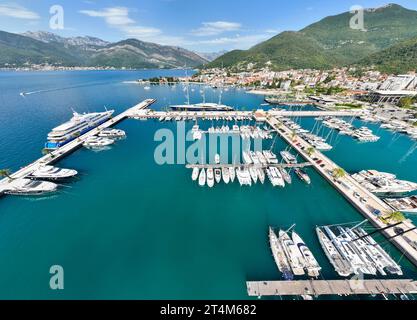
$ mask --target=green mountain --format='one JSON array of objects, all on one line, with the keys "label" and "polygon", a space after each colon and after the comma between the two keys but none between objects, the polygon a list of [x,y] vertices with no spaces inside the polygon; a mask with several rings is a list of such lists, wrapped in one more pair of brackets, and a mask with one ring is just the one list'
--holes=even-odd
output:
[{"label": "green mountain", "polygon": [[89,37],[77,38],[62,38],[50,33],[28,33],[21,35],[0,31],[0,67],[19,67],[37,64],[47,64],[58,66],[76,66],[130,68],[165,68],[196,67],[209,61],[194,53],[178,47],[166,46],[130,39],[115,43],[107,43],[99,39]]},{"label": "green mountain", "polygon": [[218,67],[222,65],[236,69],[245,69],[250,62],[254,62],[256,68],[268,65],[277,70],[284,70],[290,68],[312,68],[325,69],[331,67],[349,65],[377,52],[417,35],[417,11],[409,10],[398,5],[392,4],[380,8],[364,10],[365,31],[350,29],[352,14],[348,12],[326,18],[297,32],[284,32],[246,51],[233,51],[219,58],[206,67]]},{"label": "green mountain", "polygon": [[369,66],[375,66],[379,70],[383,72],[391,74],[395,74],[406,73],[410,71],[417,71],[417,37],[401,42],[389,48],[379,52],[375,53],[360,61],[356,65],[365,67]]}]

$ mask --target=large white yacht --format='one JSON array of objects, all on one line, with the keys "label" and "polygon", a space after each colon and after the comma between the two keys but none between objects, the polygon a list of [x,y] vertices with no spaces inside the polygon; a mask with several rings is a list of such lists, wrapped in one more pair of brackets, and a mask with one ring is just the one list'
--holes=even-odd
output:
[{"label": "large white yacht", "polygon": [[290,238],[286,232],[280,229],[279,234],[279,239],[286,256],[294,274],[295,275],[304,275],[305,273],[304,268],[305,262],[304,258],[299,250],[292,240]]},{"label": "large white yacht", "polygon": [[270,226],[269,231],[269,239],[271,250],[272,251],[275,262],[280,272],[282,273],[285,280],[293,280],[294,276],[292,272],[290,264],[285,255],[284,251],[278,238],[273,229]]},{"label": "large white yacht", "polygon": [[297,233],[293,231],[292,234],[292,239],[295,245],[297,246],[301,253],[303,257],[305,262],[305,266],[304,266],[309,276],[317,278],[320,274],[321,268],[310,249],[308,248],[302,239]]},{"label": "large white yacht", "polygon": [[388,197],[393,196],[401,196],[417,190],[417,183],[397,179],[397,177],[393,174],[381,172],[374,170],[369,170],[367,171],[362,171],[352,176],[354,179],[371,192],[378,196],[384,196]]},{"label": "large white yacht", "polygon": [[17,179],[12,181],[9,185],[9,189],[5,191],[6,194],[13,195],[17,195],[32,196],[41,195],[54,192],[57,190],[58,186],[57,184],[50,182],[40,181],[36,181],[29,179]]},{"label": "large white yacht", "polygon": [[61,147],[82,135],[95,128],[99,126],[105,122],[110,119],[114,112],[113,110],[100,113],[77,114],[75,111],[71,120],[53,129],[48,135],[48,140],[45,145],[45,149],[49,150],[53,150]]},{"label": "large white yacht", "polygon": [[46,166],[42,166],[35,170],[30,176],[30,178],[36,179],[51,180],[62,180],[71,178],[77,175],[79,173],[75,170],[58,168],[53,166],[47,165]]}]

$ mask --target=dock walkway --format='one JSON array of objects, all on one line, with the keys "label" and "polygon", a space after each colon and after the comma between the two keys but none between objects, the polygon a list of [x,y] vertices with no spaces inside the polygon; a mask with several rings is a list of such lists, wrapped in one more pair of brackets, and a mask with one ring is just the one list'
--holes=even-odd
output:
[{"label": "dock walkway", "polygon": [[[46,155],[10,175],[12,179],[21,179],[27,177],[41,166],[52,164],[63,158],[77,149],[82,146],[86,139],[97,134],[102,130],[106,128],[109,128],[137,113],[141,110],[147,109],[151,105],[157,101],[153,99],[148,99],[138,104],[113,118],[104,123],[98,127],[86,133],[78,138]],[[5,178],[0,181],[0,196],[6,192],[10,186],[10,178]]]},{"label": "dock walkway", "polygon": [[190,164],[186,165],[186,168],[189,169],[197,168],[200,169],[206,169],[213,168],[211,169],[222,168],[233,168],[237,169],[242,168],[249,168],[253,167],[257,168],[266,169],[270,167],[283,168],[281,169],[303,168],[312,166],[312,164],[308,162],[304,162],[306,163],[288,164],[261,164]]},{"label": "dock walkway", "polygon": [[[240,110],[232,111],[165,111],[143,110],[139,110],[138,112],[132,113],[131,117],[139,119],[158,119],[163,117],[165,118],[170,117],[173,121],[177,117],[185,118],[190,117],[194,117],[198,119],[211,118],[226,118],[230,117],[234,118],[239,117],[248,117],[253,118],[256,111],[238,111]],[[285,110],[275,111],[270,110],[268,111],[264,111],[266,116],[267,115],[274,117],[322,117],[326,116],[333,117],[355,117],[361,115],[361,112],[357,111],[289,111]]]},{"label": "dock walkway", "polygon": [[293,296],[310,295],[314,296],[333,295],[345,296],[354,295],[367,295],[390,294],[417,294],[417,283],[412,280],[334,280],[330,281],[322,280],[279,281],[247,282],[247,289],[248,295],[252,297],[273,296]]}]

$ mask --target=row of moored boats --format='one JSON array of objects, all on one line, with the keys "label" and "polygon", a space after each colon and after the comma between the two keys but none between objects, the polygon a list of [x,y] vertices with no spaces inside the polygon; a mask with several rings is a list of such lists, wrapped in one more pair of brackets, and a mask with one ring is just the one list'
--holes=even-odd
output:
[{"label": "row of moored boats", "polygon": [[348,277],[352,275],[371,275],[376,276],[378,273],[385,277],[388,274],[400,276],[403,275],[401,268],[378,243],[361,228],[350,229],[337,226],[338,235],[329,227],[316,227],[316,232],[323,249],[330,262],[334,267],[336,272],[343,277]]},{"label": "row of moored boats", "polygon": [[[244,165],[235,165],[231,166],[225,165],[220,165],[220,156],[216,154],[215,161],[216,165],[208,168],[193,167],[192,180],[198,182],[200,186],[207,186],[211,188],[223,181],[226,184],[232,183],[237,179],[241,186],[250,186],[259,182],[265,184],[266,176],[274,187],[285,187],[286,184],[292,184],[292,179],[291,174],[284,168],[278,167],[279,162],[277,156],[270,150],[261,151],[249,151],[243,152]],[[295,168],[294,171],[299,178],[307,184],[311,184],[311,180],[306,172],[299,168]],[[287,151],[283,151],[281,154],[285,162],[289,164],[297,164],[297,158]]]},{"label": "row of moored boats", "polygon": [[281,230],[276,234],[273,228],[269,228],[269,240],[272,253],[277,266],[280,272],[282,273],[285,280],[293,280],[295,276],[302,276],[306,274],[311,277],[318,278],[320,274],[321,268],[310,249],[307,246],[300,236],[293,230],[290,238],[289,232]]},{"label": "row of moored boats", "polygon": [[376,142],[380,140],[380,137],[373,134],[372,130],[365,126],[360,128],[356,128],[350,123],[342,119],[329,117],[319,118],[315,120],[323,120],[323,125],[331,129],[338,130],[340,135],[344,135],[351,136],[355,138],[361,142]]}]

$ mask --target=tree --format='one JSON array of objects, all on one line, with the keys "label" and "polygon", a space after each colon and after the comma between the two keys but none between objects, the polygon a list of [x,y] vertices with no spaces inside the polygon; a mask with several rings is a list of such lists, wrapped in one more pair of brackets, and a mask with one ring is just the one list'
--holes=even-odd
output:
[{"label": "tree", "polygon": [[309,147],[306,151],[309,157],[311,157],[315,152],[316,151],[315,148],[311,147]]},{"label": "tree", "polygon": [[11,171],[8,169],[0,169],[0,176],[3,177],[9,178],[10,179],[14,179],[11,176]]},{"label": "tree", "polygon": [[394,221],[395,222],[402,222],[406,219],[403,213],[399,211],[395,211],[397,212],[390,213],[392,214],[386,219]]},{"label": "tree", "polygon": [[332,174],[335,179],[340,179],[345,177],[346,175],[346,171],[341,168],[337,168],[335,169],[334,169]]}]

